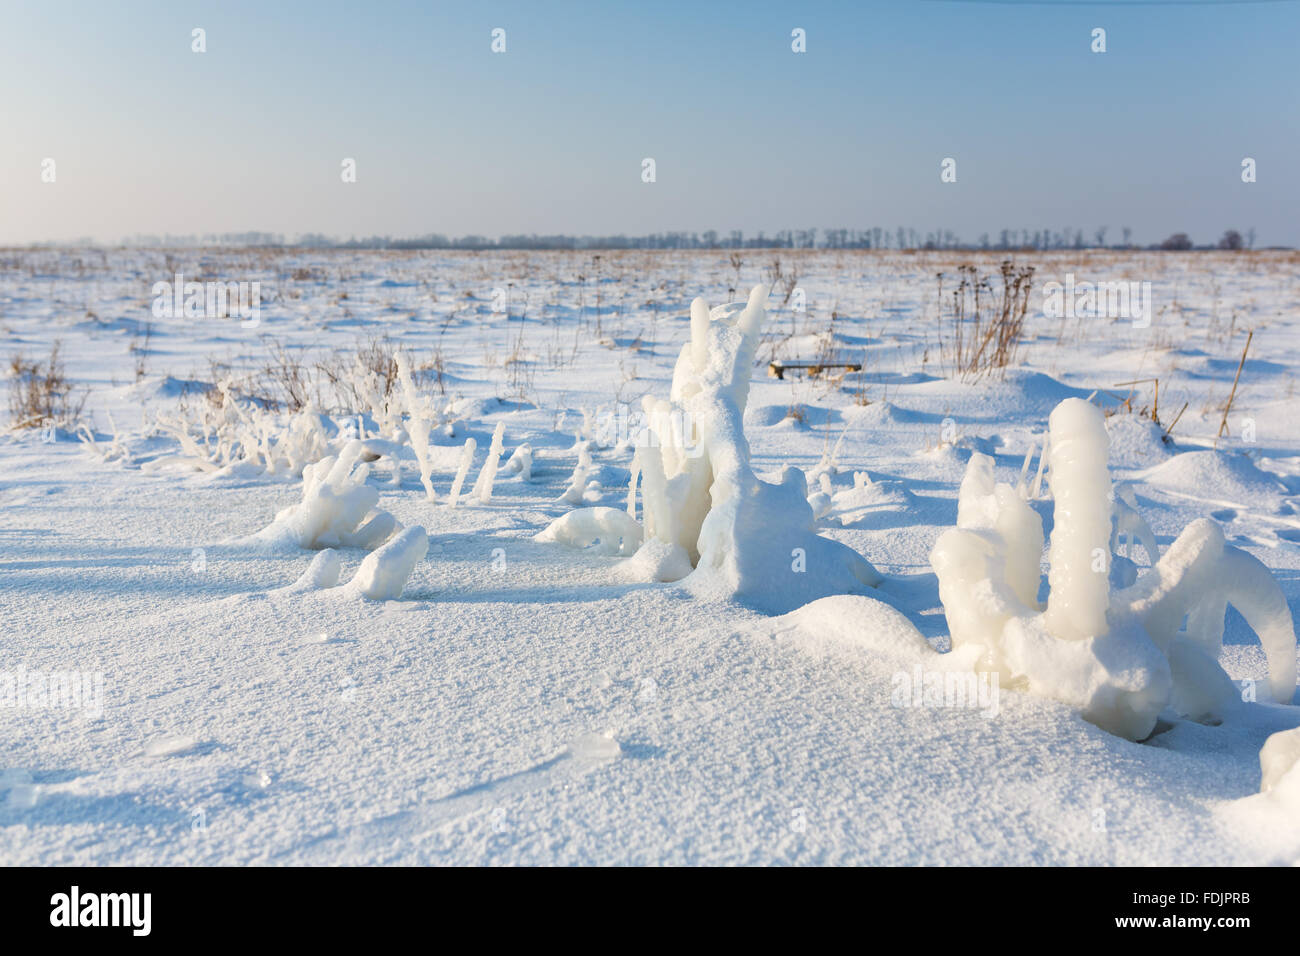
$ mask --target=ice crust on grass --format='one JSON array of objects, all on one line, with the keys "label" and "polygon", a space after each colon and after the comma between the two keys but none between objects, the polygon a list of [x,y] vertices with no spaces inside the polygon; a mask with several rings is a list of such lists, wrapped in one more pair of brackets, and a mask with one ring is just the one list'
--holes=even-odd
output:
[{"label": "ice crust on grass", "polygon": [[[743,421],[757,347],[766,315],[764,290],[756,285],[745,303],[733,303],[710,310],[702,298],[691,302],[690,337],[676,363],[668,399],[643,398],[648,440],[638,445],[632,465],[628,517],[635,521],[635,489],[640,479],[644,560],[637,563],[660,577],[691,568],[684,576],[687,586],[702,596],[736,599],[754,608],[781,613],[829,594],[859,591],[883,580],[873,566],[847,546],[816,535],[805,475],[797,468],[787,467],[776,484],[760,480],[752,470]],[[555,521],[538,539],[576,543],[589,537],[573,531],[612,524],[610,516],[572,518],[573,513]],[[579,462],[563,500],[578,505],[589,475],[590,455],[585,445],[579,448]]]},{"label": "ice crust on grass", "polygon": [[590,449],[591,441],[581,440],[577,443],[578,455],[578,460],[570,478],[569,483],[559,500],[567,504],[578,505],[582,503],[589,485],[599,470],[593,461]]},{"label": "ice crust on grass", "polygon": [[1115,521],[1155,547],[1151,533],[1114,509],[1107,463],[1108,441],[1101,410],[1080,399],[1067,399],[1055,408],[1049,420],[1048,479],[1054,499],[1054,524],[1049,551],[1049,592],[1045,609],[1037,601],[1043,540],[1042,522],[1021,491],[994,481],[992,458],[974,453],[960,488],[957,527],[943,533],[930,553],[955,650],[978,647],[976,668],[999,672],[1002,683],[1078,706],[1085,718],[1108,731],[1134,740],[1146,739],[1164,708],[1203,722],[1217,722],[1240,701],[1236,688],[1218,663],[1227,605],[1233,604],[1259,637],[1268,661],[1270,694],[1276,702],[1290,703],[1296,690],[1295,633],[1286,599],[1263,563],[1227,543],[1219,526],[1206,518],[1193,521],[1158,560],[1128,587],[1111,586]]},{"label": "ice crust on grass", "polygon": [[157,414],[154,424],[157,431],[176,440],[179,453],[160,457],[144,463],[142,470],[153,471],[175,468],[221,475],[252,473],[296,477],[311,463],[319,460],[331,451],[332,442],[327,435],[320,412],[311,404],[285,419],[235,395],[232,383],[227,379],[216,386],[222,397],[220,406],[210,402],[199,403],[197,409],[183,408],[174,415]]}]

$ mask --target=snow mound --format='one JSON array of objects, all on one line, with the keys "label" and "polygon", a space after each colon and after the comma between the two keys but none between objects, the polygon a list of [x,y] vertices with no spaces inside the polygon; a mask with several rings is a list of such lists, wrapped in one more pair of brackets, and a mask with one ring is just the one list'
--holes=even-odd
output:
[{"label": "snow mound", "polygon": [[1162,440],[1163,430],[1148,419],[1130,414],[1115,414],[1106,419],[1106,427],[1110,443],[1110,462],[1113,467],[1128,469],[1147,468],[1165,461],[1174,453],[1171,447]]},{"label": "snow mound", "polygon": [[1253,502],[1276,500],[1286,493],[1286,488],[1274,476],[1259,469],[1244,455],[1207,450],[1182,453],[1143,473],[1141,478],[1159,488],[1201,498],[1232,501],[1243,504]]},{"label": "snow mound", "polygon": [[883,509],[894,510],[903,510],[916,504],[916,496],[900,481],[873,480],[867,472],[854,472],[854,486],[833,493],[830,500],[831,508],[829,514],[837,520],[842,527],[849,528],[865,523],[870,516]]},{"label": "snow mound", "polygon": [[909,664],[920,658],[938,657],[908,618],[895,608],[876,599],[861,595],[836,595],[820,599],[774,619],[771,623],[773,637],[818,654],[832,654],[846,651],[850,654],[902,660]]},{"label": "snow mound", "polygon": [[833,409],[809,405],[800,405],[797,409],[788,404],[774,404],[747,409],[744,414],[744,422],[745,426],[768,427],[783,425],[827,425],[840,419],[840,413]]},{"label": "snow mound", "polygon": [[191,395],[202,396],[216,389],[212,383],[189,379],[178,379],[167,374],[157,377],[149,377],[126,388],[127,394],[143,402],[164,399],[175,399]]},{"label": "snow mound", "polygon": [[690,574],[693,569],[689,556],[679,545],[652,538],[643,543],[633,556],[620,565],[620,576],[625,580],[636,582],[671,582],[681,580]]},{"label": "snow mound", "polygon": [[1233,604],[1259,636],[1269,664],[1270,692],[1275,700],[1289,704],[1296,690],[1295,631],[1285,596],[1262,562],[1226,543],[1218,524],[1203,518],[1190,524],[1161,558],[1128,588],[1112,589],[1114,507],[1107,465],[1108,439],[1100,409],[1073,398],[1054,410],[1049,421],[1048,475],[1054,499],[1054,524],[1049,553],[1049,595],[1045,609],[1037,601],[1043,533],[1040,519],[1020,490],[994,482],[992,460],[973,455],[960,489],[957,528],[943,532],[930,554],[955,649],[977,648],[977,667],[999,672],[1001,682],[1078,707],[1085,718],[1108,731],[1137,741],[1150,736],[1159,713],[1167,706],[1196,721],[1217,722],[1240,702],[1235,687],[1219,665],[1226,607]]},{"label": "snow mound", "polygon": [[922,421],[923,416],[906,409],[901,409],[890,401],[881,400],[862,406],[853,406],[846,409],[844,413],[845,419],[855,427],[883,427],[909,425]]}]

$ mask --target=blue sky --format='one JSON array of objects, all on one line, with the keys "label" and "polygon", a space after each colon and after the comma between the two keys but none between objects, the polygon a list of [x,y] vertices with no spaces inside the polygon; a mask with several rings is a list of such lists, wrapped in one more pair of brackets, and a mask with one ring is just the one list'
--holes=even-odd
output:
[{"label": "blue sky", "polygon": [[[1009,228],[1133,229],[1135,241],[1152,241],[1179,230],[1207,242],[1229,227],[1257,229],[1259,244],[1300,244],[1300,2],[1158,5],[889,0],[854,3],[241,3],[9,3],[0,4],[0,242],[258,230],[294,234],[626,233],[815,227],[948,229],[967,239]],[[940,183],[942,158],[957,159],[957,183]],[[1107,29],[1107,53],[1090,52],[1092,28]],[[492,28],[506,29],[507,53],[490,52]],[[1257,160],[1258,182],[1241,183],[1241,160]],[[206,29],[207,53],[191,53],[192,28]],[[807,30],[807,53],[790,52],[794,27]],[[357,161],[357,183],[339,179],[344,157]],[[655,158],[657,182],[640,181],[644,157]],[[40,182],[44,158],[56,160],[56,182]]]}]

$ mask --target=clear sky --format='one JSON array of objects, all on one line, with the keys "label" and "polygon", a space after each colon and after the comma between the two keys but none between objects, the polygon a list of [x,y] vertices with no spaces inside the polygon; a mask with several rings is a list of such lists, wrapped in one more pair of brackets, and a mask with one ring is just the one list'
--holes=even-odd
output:
[{"label": "clear sky", "polygon": [[[1112,241],[1126,224],[1143,243],[1181,230],[1206,243],[1229,227],[1257,229],[1257,244],[1300,244],[1300,2],[1191,4],[864,0],[856,3],[560,2],[96,2],[2,0],[0,15],[0,242],[248,231],[373,235],[545,233],[638,234],[667,230],[906,227],[951,231],[968,240],[1006,228],[1109,228]],[[1242,158],[1257,160],[1257,183],[1241,182]],[[944,157],[957,161],[957,183],[939,181]],[[1094,26],[1106,29],[1106,54],[1090,52]],[[357,160],[357,182],[340,181],[344,157]],[[807,53],[791,52],[791,30],[805,29]],[[190,51],[194,27],[206,30],[207,53]],[[495,27],[506,30],[506,53],[489,49]],[[657,182],[641,182],[645,157],[655,159]],[[55,183],[40,181],[45,158],[55,159]]]}]

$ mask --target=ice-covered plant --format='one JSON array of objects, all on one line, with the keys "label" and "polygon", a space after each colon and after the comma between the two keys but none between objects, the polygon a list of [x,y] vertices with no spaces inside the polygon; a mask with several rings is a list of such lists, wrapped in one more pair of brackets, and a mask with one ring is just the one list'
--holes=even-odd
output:
[{"label": "ice-covered plant", "polygon": [[487,457],[474,486],[472,493],[481,503],[488,503],[491,498],[503,449],[504,422],[498,422],[494,430]]},{"label": "ice-covered plant", "polygon": [[399,380],[408,418],[407,433],[420,470],[420,479],[429,501],[434,501],[436,496],[431,481],[433,468],[429,439],[433,422],[428,412],[426,403],[422,401],[415,387],[407,357],[404,353],[398,352],[396,359]]},{"label": "ice-covered plant", "polygon": [[449,504],[452,508],[456,507],[460,498],[462,488],[472,464],[476,448],[476,440],[472,437],[468,437],[463,447],[458,466],[449,494]]},{"label": "ice-covered plant", "polygon": [[390,513],[376,510],[378,491],[366,483],[370,466],[359,463],[365,444],[353,438],[337,456],[328,456],[304,469],[302,498],[300,502],[279,512],[271,525],[254,535],[254,540],[272,544],[291,543],[303,548],[314,549],[344,546],[372,549],[383,543],[396,529],[396,521]]},{"label": "ice-covered plant", "polygon": [[1227,604],[1235,606],[1259,637],[1269,664],[1269,686],[1273,700],[1290,703],[1296,690],[1295,634],[1287,601],[1265,566],[1250,554],[1226,543],[1218,524],[1203,518],[1190,524],[1159,559],[1126,587],[1114,587],[1111,573],[1116,524],[1143,540],[1154,560],[1156,547],[1145,527],[1112,501],[1108,464],[1109,443],[1101,410],[1080,399],[1068,399],[1054,410],[1049,420],[1048,477],[1054,502],[1046,605],[1038,603],[1043,536],[1041,519],[1018,489],[994,481],[992,459],[973,454],[959,492],[957,527],[942,533],[931,554],[955,652],[969,655],[974,669],[998,671],[1003,683],[1077,706],[1088,720],[1111,732],[1137,741],[1149,736],[1164,709],[1198,720],[1216,722],[1239,700],[1238,691],[1218,663]]},{"label": "ice-covered plant", "polygon": [[760,609],[784,611],[825,595],[875,586],[883,579],[876,570],[850,547],[816,535],[805,475],[797,468],[787,467],[776,485],[757,478],[752,468],[742,422],[765,312],[763,287],[755,286],[746,303],[732,303],[711,310],[699,297],[691,304],[690,337],[677,360],[668,399],[643,399],[647,430],[634,455],[628,513],[633,522],[613,521],[606,515],[560,519],[544,532],[544,540],[561,540],[576,546],[589,546],[595,533],[606,553],[626,553],[637,534],[635,490],[639,476],[642,502],[641,543],[634,560],[655,577],[668,581],[686,574],[695,590],[718,596],[732,596]]},{"label": "ice-covered plant", "polygon": [[298,477],[307,465],[329,454],[335,444],[327,436],[320,414],[310,402],[297,413],[285,417],[238,398],[228,380],[215,386],[222,402],[201,402],[197,407],[183,406],[173,415],[159,413],[155,420],[156,430],[176,440],[180,453],[154,459],[143,466],[147,471],[176,466],[216,474],[250,470],[274,476]]}]

